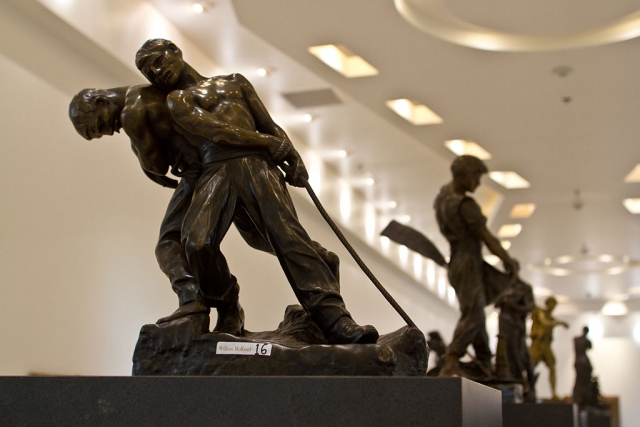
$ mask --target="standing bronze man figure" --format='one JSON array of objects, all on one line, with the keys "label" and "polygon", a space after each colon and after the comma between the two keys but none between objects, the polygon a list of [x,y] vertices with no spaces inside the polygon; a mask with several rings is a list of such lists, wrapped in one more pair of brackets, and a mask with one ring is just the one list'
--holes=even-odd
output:
[{"label": "standing bronze man figure", "polygon": [[561,400],[556,393],[556,381],[555,358],[551,346],[553,338],[553,330],[556,326],[560,325],[566,328],[569,326],[566,322],[555,319],[552,313],[557,305],[557,300],[553,297],[549,297],[545,302],[546,308],[536,307],[532,313],[532,323],[530,335],[532,340],[530,349],[532,366],[535,367],[541,361],[545,363],[549,370],[549,378],[553,400]]},{"label": "standing bronze man figure", "polygon": [[[481,176],[488,172],[486,165],[478,158],[466,154],[455,159],[451,166],[453,178],[451,182],[442,187],[434,203],[436,217],[440,230],[449,242],[451,251],[448,266],[448,278],[459,300],[461,315],[445,357],[445,362],[439,376],[464,375],[459,364],[459,359],[464,356],[469,345],[473,346],[476,358],[485,372],[492,372],[491,358],[492,354],[486,329],[484,307],[494,302],[495,298],[510,284],[518,280],[518,265],[502,247],[498,239],[489,232],[486,225],[486,219],[477,203],[467,194],[475,191],[480,183]],[[507,273],[503,273],[484,262],[482,255],[482,244],[502,260]]]}]

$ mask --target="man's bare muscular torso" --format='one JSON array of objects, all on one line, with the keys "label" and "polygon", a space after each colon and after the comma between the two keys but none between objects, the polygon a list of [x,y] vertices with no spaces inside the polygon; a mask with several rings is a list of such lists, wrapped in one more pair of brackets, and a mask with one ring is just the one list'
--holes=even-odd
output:
[{"label": "man's bare muscular torso", "polygon": [[194,94],[194,99],[200,107],[212,114],[219,122],[238,127],[242,129],[253,131],[257,130],[255,122],[249,106],[245,100],[245,92],[242,86],[242,82],[235,74],[224,76],[217,76],[206,80],[191,88]]},{"label": "man's bare muscular torso", "polygon": [[166,104],[166,93],[152,86],[133,86],[126,92],[125,105],[121,114],[121,122],[124,130],[130,138],[133,150],[145,171],[158,175],[165,175],[170,167],[173,167],[172,172],[178,174],[198,163],[199,159],[196,151],[190,147],[187,141],[181,134],[177,132]]}]

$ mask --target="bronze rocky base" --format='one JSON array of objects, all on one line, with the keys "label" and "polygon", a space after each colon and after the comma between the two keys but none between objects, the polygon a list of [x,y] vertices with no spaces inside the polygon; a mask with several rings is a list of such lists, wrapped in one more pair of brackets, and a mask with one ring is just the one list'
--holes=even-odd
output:
[{"label": "bronze rocky base", "polygon": [[[428,358],[428,349],[424,335],[417,328],[406,326],[394,332],[379,337],[377,344],[356,344],[328,345],[323,335],[300,306],[294,305],[286,308],[284,320],[275,331],[263,332],[245,332],[241,337],[209,331],[209,315],[192,315],[162,324],[151,324],[143,326],[133,356],[133,375],[260,376],[418,376],[425,375]],[[215,354],[218,342],[267,343],[272,344],[271,356]]]}]

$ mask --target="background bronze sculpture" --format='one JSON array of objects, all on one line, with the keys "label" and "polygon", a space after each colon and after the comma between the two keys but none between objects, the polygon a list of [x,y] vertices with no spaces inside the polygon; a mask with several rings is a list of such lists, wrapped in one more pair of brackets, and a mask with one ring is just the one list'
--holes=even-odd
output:
[{"label": "background bronze sculpture", "polygon": [[569,326],[566,322],[555,319],[552,314],[557,304],[557,300],[553,297],[549,297],[545,302],[545,308],[536,307],[532,313],[532,325],[530,335],[532,340],[530,349],[532,366],[535,367],[541,361],[545,363],[549,370],[549,379],[552,392],[552,400],[561,400],[556,393],[556,382],[555,359],[551,345],[553,338],[553,328],[560,325],[566,328]]},{"label": "background bronze sculpture", "polygon": [[501,382],[516,382],[524,384],[524,398],[528,401],[535,401],[535,379],[530,360],[529,350],[527,344],[526,319],[535,307],[535,302],[531,286],[520,279],[499,295],[494,305],[500,309],[499,322],[498,346],[496,350],[496,379]]},{"label": "background bronze sculpture", "polygon": [[[466,194],[476,190],[480,183],[481,176],[489,171],[485,164],[476,157],[465,155],[455,159],[451,166],[453,178],[451,182],[442,187],[434,203],[437,221],[441,232],[450,243],[451,253],[448,269],[449,280],[456,293],[460,305],[461,315],[445,357],[445,362],[439,376],[464,375],[458,361],[466,352],[469,345],[473,346],[477,361],[487,377],[493,370],[491,362],[492,353],[490,349],[486,329],[484,308],[495,301],[496,297],[510,284],[515,283],[518,279],[518,265],[501,246],[499,241],[489,231],[486,226],[486,220],[477,203]],[[503,261],[507,273],[503,273],[486,263],[482,257],[482,244]]]},{"label": "background bronze sculpture", "polygon": [[428,333],[428,339],[427,343],[431,352],[435,353],[436,359],[436,365],[431,369],[427,373],[428,376],[438,377],[441,369],[444,362],[444,356],[446,352],[447,347],[441,335],[438,331],[432,331]]},{"label": "background bronze sculpture", "polygon": [[592,343],[587,337],[590,328],[585,326],[581,335],[574,338],[574,342],[575,360],[574,364],[576,377],[572,397],[573,402],[578,404],[581,409],[592,408],[597,408],[599,405],[598,396],[599,398],[599,388],[597,380],[592,376],[593,369],[587,353],[592,347]]}]

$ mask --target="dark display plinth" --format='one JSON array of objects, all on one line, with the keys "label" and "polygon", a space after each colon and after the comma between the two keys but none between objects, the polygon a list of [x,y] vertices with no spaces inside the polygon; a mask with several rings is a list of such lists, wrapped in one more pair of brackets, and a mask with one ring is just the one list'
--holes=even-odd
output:
[{"label": "dark display plinth", "polygon": [[390,377],[0,377],[0,419],[4,426],[130,426],[134,427],[189,426],[393,426],[428,425],[443,427],[495,427],[501,424],[501,397],[499,391],[462,378]]},{"label": "dark display plinth", "polygon": [[595,410],[589,411],[590,410],[580,411],[580,427],[612,427],[612,423],[611,414],[606,411]]},{"label": "dark display plinth", "polygon": [[521,404],[504,404],[502,409],[503,415],[503,427],[579,427],[577,405],[564,403],[523,403]]},{"label": "dark display plinth", "polygon": [[500,390],[502,394],[502,403],[523,403],[524,399],[523,384],[512,383],[510,384],[498,383],[496,384],[490,384],[491,387]]}]

